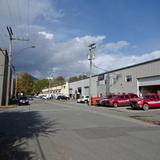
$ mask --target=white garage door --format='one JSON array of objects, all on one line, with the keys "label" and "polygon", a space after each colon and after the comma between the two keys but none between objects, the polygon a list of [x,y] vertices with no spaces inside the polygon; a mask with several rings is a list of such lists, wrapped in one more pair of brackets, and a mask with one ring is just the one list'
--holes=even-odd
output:
[{"label": "white garage door", "polygon": [[160,76],[155,76],[153,77],[139,78],[138,81],[138,85],[141,86],[149,86],[156,85],[160,85]]},{"label": "white garage door", "polygon": [[142,94],[151,93],[160,93],[160,76],[154,76],[156,77],[152,77],[142,78],[138,79],[138,92],[141,92]]}]

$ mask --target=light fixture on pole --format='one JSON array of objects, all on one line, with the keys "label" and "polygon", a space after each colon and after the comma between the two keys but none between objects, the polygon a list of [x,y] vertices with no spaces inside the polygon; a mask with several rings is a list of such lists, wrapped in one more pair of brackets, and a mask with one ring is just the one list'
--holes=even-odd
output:
[{"label": "light fixture on pole", "polygon": [[[15,98],[17,96],[17,92],[18,82],[17,83],[18,79],[18,75],[16,71],[16,70],[14,65],[15,75],[15,85],[14,90],[15,88],[14,94]],[[13,61],[16,55],[17,56],[22,53],[24,53],[21,51],[32,48],[36,48],[36,46],[32,45],[33,46],[29,46],[21,49],[17,52],[18,53],[14,55],[12,59]]]},{"label": "light fixture on pole", "polygon": [[89,51],[88,58],[90,64],[90,68],[89,81],[89,105],[91,105],[91,101],[92,93],[91,95],[92,91],[91,93],[92,83],[92,78],[91,80],[92,76],[92,61],[95,57],[93,51],[96,47],[96,43],[93,43],[88,46],[89,47]]}]

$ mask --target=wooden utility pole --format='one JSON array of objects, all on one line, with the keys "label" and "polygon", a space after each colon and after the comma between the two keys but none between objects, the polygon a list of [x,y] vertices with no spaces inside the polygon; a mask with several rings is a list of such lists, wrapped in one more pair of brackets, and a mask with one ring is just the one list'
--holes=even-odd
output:
[{"label": "wooden utility pole", "polygon": [[12,52],[12,45],[13,35],[12,28],[7,26],[7,30],[9,35],[9,45],[8,60],[8,73],[7,80],[6,95],[6,106],[10,105],[9,104],[10,94],[10,86],[11,82],[10,84],[11,80],[11,66]]},{"label": "wooden utility pole", "polygon": [[9,46],[8,61],[8,73],[7,80],[6,95],[6,106],[10,105],[9,104],[10,94],[11,78],[11,74],[12,62],[12,42],[13,40],[24,41],[29,41],[29,39],[19,38],[13,38],[13,32],[11,27],[8,26],[6,27],[8,32],[9,38]]},{"label": "wooden utility pole", "polygon": [[95,57],[94,56],[93,51],[96,47],[96,45],[95,47],[96,43],[93,43],[88,46],[89,48],[89,50],[88,59],[90,63],[90,69],[89,82],[89,105],[91,105],[92,93],[92,62]]}]

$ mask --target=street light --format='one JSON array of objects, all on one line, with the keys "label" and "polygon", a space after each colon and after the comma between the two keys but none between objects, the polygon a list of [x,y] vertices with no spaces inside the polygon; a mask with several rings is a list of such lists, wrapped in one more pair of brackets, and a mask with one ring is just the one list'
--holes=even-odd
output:
[{"label": "street light", "polygon": [[16,56],[22,53],[22,51],[27,50],[25,49],[36,48],[36,46],[32,45],[34,46],[29,46],[21,49],[17,52],[18,53],[13,55],[13,60],[15,57]]},{"label": "street light", "polygon": [[89,82],[89,105],[91,105],[91,97],[92,95],[91,94],[92,80],[91,81],[92,75],[92,61],[95,57],[93,51],[96,47],[96,45],[95,47],[96,43],[93,43],[88,46],[89,48],[89,50],[88,59],[90,63],[90,69]]},{"label": "street light", "polygon": [[[12,59],[16,58],[14,57],[22,53],[22,51],[27,50],[25,49],[36,48],[36,46],[29,46],[24,48],[23,48],[18,51],[17,54],[16,53]],[[16,72],[15,66],[14,65],[15,75],[15,90],[14,95],[16,98],[17,94],[17,82],[18,76]]]}]

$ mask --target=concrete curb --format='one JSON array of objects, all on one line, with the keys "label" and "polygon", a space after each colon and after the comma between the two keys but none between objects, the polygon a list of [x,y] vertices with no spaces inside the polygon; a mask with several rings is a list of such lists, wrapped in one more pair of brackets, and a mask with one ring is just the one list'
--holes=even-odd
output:
[{"label": "concrete curb", "polygon": [[16,108],[18,106],[16,105],[10,105],[8,106],[0,106],[0,109],[5,110],[5,109],[9,109]]}]

